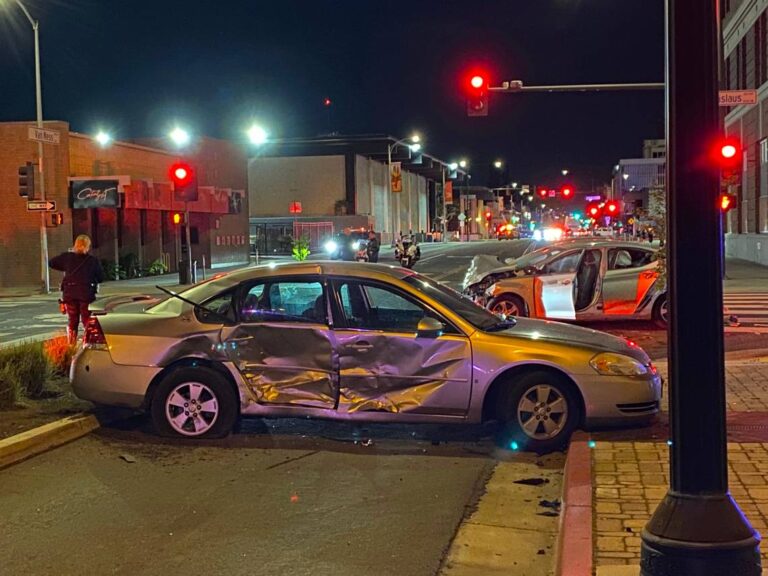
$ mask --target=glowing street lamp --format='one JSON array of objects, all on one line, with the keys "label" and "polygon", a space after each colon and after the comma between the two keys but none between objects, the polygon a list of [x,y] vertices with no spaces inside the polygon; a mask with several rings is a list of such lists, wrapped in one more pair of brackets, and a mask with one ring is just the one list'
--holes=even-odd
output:
[{"label": "glowing street lamp", "polygon": [[111,143],[112,139],[111,135],[103,131],[99,131],[94,138],[101,147],[105,147]]},{"label": "glowing street lamp", "polygon": [[493,165],[494,165],[495,168],[500,169],[503,167],[503,162],[500,160],[496,160]]},{"label": "glowing street lamp", "polygon": [[463,159],[459,161],[459,167],[463,168],[462,169],[467,167],[468,165],[468,161]]},{"label": "glowing street lamp", "polygon": [[183,147],[189,143],[191,139],[189,132],[179,127],[175,127],[170,133],[169,135],[174,144],[179,147]]},{"label": "glowing street lamp", "polygon": [[258,146],[265,144],[267,141],[269,136],[266,130],[262,127],[258,125],[254,124],[247,131],[247,135],[251,144]]}]

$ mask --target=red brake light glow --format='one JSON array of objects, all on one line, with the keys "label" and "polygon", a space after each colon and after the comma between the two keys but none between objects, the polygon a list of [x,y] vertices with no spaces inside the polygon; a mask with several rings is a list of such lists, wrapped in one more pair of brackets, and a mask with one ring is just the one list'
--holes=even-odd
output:
[{"label": "red brake light glow", "polygon": [[101,326],[96,316],[90,316],[85,332],[84,339],[84,344],[90,346],[97,346],[101,345],[106,346],[107,342]]}]

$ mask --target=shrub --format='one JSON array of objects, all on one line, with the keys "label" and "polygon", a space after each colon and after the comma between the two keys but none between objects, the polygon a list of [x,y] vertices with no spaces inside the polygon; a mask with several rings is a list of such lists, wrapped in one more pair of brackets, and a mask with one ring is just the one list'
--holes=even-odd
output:
[{"label": "shrub", "polygon": [[66,336],[61,336],[44,342],[44,350],[45,356],[54,374],[58,376],[68,376],[71,361],[77,350],[77,344],[70,344]]},{"label": "shrub", "polygon": [[158,259],[153,261],[149,267],[147,271],[147,275],[159,275],[167,273],[167,268],[163,261]]},{"label": "shrub", "polygon": [[7,366],[2,366],[0,369],[0,409],[8,409],[14,406],[18,398],[19,393],[18,386],[18,382],[16,377]]},{"label": "shrub", "polygon": [[306,236],[302,236],[301,238],[294,240],[292,247],[292,255],[295,260],[300,261],[305,261],[308,257],[310,255],[309,240]]},{"label": "shrub", "polygon": [[32,398],[40,397],[43,392],[44,386],[50,374],[50,368],[43,350],[43,342],[31,342],[17,345],[0,350],[0,370],[4,370],[15,379],[17,390]]}]

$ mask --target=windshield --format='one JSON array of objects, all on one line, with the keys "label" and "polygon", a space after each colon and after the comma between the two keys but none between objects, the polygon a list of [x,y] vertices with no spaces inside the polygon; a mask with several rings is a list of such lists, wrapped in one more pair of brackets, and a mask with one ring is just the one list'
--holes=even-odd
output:
[{"label": "windshield", "polygon": [[492,330],[504,323],[500,317],[492,313],[450,288],[422,275],[415,274],[402,279],[407,283],[414,287],[420,292],[430,297],[460,316],[475,327],[485,331]]},{"label": "windshield", "polygon": [[533,251],[518,258],[509,260],[508,263],[518,269],[522,269],[528,266],[535,266],[550,257],[556,256],[562,252],[564,248],[552,247],[550,246]]}]

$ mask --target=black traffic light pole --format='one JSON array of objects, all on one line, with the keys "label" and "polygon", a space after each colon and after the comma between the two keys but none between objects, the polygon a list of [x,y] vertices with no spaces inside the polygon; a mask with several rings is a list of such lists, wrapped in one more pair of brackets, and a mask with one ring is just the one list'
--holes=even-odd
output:
[{"label": "black traffic light pole", "polygon": [[670,468],[670,489],[642,533],[641,568],[642,576],[760,576],[759,538],[728,493],[725,405],[722,287],[720,251],[719,168],[711,159],[711,152],[721,134],[718,107],[718,69],[719,25],[718,0],[668,0],[668,21],[667,166],[670,338],[670,418],[672,438]]}]

